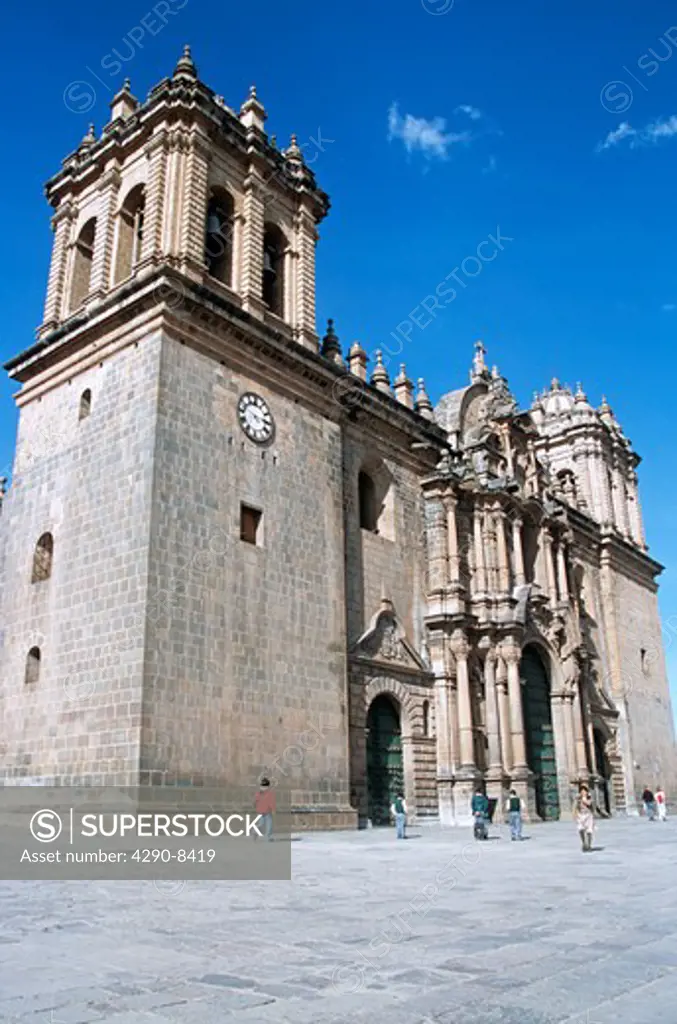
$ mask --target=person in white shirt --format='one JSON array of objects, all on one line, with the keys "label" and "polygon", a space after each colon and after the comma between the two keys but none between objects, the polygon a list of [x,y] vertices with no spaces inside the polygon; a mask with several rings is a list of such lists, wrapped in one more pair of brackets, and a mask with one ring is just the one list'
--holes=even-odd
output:
[{"label": "person in white shirt", "polygon": [[662,788],[659,788],[655,795],[655,801],[658,812],[658,821],[665,821],[667,817],[667,812],[666,797]]}]

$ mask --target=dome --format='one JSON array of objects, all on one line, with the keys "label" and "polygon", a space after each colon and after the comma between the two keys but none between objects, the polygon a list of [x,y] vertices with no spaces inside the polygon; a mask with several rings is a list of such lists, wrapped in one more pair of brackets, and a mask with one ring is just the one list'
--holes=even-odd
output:
[{"label": "dome", "polygon": [[561,385],[557,379],[553,378],[549,390],[546,391],[541,400],[541,404],[546,418],[557,417],[570,413],[574,406],[574,398],[570,388],[565,385]]}]

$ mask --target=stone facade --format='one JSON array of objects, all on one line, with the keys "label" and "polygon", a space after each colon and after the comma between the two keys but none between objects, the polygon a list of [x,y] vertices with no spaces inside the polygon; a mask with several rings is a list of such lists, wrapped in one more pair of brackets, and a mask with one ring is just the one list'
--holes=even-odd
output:
[{"label": "stone facade", "polygon": [[255,782],[263,773],[288,790],[296,820],[302,827],[352,827],[386,820],[391,797],[401,788],[415,817],[467,822],[471,792],[479,786],[502,807],[509,786],[519,790],[534,817],[567,816],[576,784],[591,781],[601,813],[634,812],[643,785],[677,787],[673,729],[656,597],[657,563],[647,555],[637,488],[637,458],[606,402],[597,410],[556,381],[523,413],[478,342],[469,386],[448,392],[433,409],[421,380],[415,390],[403,366],[392,383],[380,353],[368,380],[366,352],[355,342],[345,358],[331,321],[321,344],[315,330],[315,251],[317,227],[329,207],[295,139],[282,152],[264,130],[266,112],[253,89],[238,114],[199,81],[189,51],[141,105],[125,83],[99,138],[92,129],[46,188],[54,213],[54,247],[39,341],[8,363],[20,411],[13,480],[0,515],[1,774],[8,785],[42,781],[154,784]]}]

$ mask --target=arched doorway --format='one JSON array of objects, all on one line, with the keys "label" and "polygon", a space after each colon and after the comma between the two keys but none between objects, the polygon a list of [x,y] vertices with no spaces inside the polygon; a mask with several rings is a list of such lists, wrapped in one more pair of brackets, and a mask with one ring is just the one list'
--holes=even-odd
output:
[{"label": "arched doorway", "polygon": [[528,766],[534,774],[535,803],[538,815],[544,820],[557,820],[560,814],[556,760],[550,698],[550,686],[547,672],[541,656],[535,647],[527,646],[523,651],[520,666],[520,674],[523,684],[523,712]]},{"label": "arched doorway", "polygon": [[602,804],[607,815],[611,815],[611,809],[609,787],[611,773],[608,760],[605,749],[605,739],[603,734],[600,729],[593,728],[595,772],[598,778],[598,796],[601,795]]},{"label": "arched doorway", "polygon": [[369,708],[367,719],[367,769],[368,791],[368,815],[374,825],[387,825],[390,820],[390,806],[399,791],[404,793],[404,780],[400,716],[398,708],[390,697],[382,694],[374,699]]}]

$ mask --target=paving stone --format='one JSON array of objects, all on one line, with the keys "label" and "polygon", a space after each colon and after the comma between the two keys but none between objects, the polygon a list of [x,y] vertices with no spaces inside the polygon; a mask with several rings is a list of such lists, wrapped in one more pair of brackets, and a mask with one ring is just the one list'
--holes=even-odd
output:
[{"label": "paving stone", "polygon": [[[415,859],[401,853],[389,831],[306,835],[294,850],[294,881],[279,884],[274,911],[260,905],[261,883],[190,883],[178,898],[164,899],[143,883],[45,884],[33,890],[16,882],[0,884],[0,920],[9,919],[17,942],[0,946],[0,1021],[22,1024],[231,1024],[512,1024],[639,1024],[673,1018],[677,997],[677,818],[656,834],[642,822],[617,820],[603,824],[605,852],[584,858],[576,848],[575,830],[564,822],[539,829],[537,840],[480,858],[460,885],[432,894],[428,911],[419,896],[468,841],[465,832],[429,830],[417,844]],[[86,922],[88,927],[66,928],[67,922]]]}]

